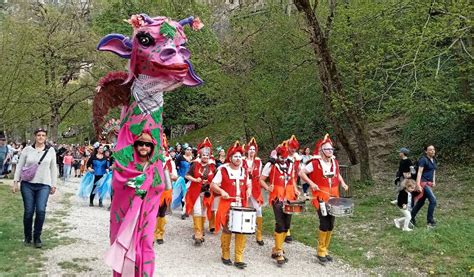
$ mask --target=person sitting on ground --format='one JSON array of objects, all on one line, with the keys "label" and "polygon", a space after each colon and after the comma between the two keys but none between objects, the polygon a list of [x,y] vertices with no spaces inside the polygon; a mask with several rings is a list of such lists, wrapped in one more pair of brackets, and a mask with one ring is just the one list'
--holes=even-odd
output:
[{"label": "person sitting on ground", "polygon": [[413,229],[409,228],[409,224],[411,220],[411,212],[413,207],[414,201],[415,196],[420,193],[415,191],[416,185],[415,180],[411,179],[405,179],[402,183],[403,189],[399,192],[397,200],[397,205],[400,209],[400,210],[403,215],[404,216],[400,218],[394,219],[394,223],[397,228],[402,228],[403,231],[413,231]]}]

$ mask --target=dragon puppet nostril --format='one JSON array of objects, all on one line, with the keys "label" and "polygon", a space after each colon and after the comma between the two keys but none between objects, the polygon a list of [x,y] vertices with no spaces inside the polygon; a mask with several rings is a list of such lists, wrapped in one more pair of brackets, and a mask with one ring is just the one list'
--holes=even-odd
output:
[{"label": "dragon puppet nostril", "polygon": [[183,47],[179,47],[179,50],[178,51],[181,56],[186,60],[190,59],[191,53],[187,48]]},{"label": "dragon puppet nostril", "polygon": [[164,48],[160,53],[160,57],[162,61],[166,61],[172,58],[177,54],[176,49],[172,48]]}]

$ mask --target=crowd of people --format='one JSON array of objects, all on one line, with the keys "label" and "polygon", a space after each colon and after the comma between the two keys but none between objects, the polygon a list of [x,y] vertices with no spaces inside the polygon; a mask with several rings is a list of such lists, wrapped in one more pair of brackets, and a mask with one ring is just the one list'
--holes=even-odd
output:
[{"label": "crowd of people", "polygon": [[[298,140],[294,136],[278,145],[264,161],[258,155],[258,145],[254,137],[246,145],[237,141],[227,149],[218,146],[214,155],[211,141],[207,137],[196,148],[186,143],[169,147],[166,138],[163,139],[164,159],[163,167],[164,187],[158,202],[157,220],[154,229],[154,241],[159,244],[165,243],[166,216],[175,197],[172,192],[179,179],[186,184],[186,193],[181,195],[183,219],[192,215],[193,234],[190,234],[195,246],[205,245],[206,220],[209,233],[218,233],[221,229],[221,258],[223,264],[245,269],[244,252],[248,235],[232,229],[230,214],[236,207],[249,208],[256,212],[255,240],[258,245],[264,245],[262,233],[263,220],[262,207],[266,202],[273,210],[275,224],[271,257],[280,267],[289,260],[284,250],[284,242],[291,242],[291,225],[292,213],[287,211],[287,206],[299,200],[311,200],[319,220],[317,259],[322,264],[330,263],[334,258],[328,253],[336,217],[324,209],[330,198],[339,198],[339,186],[347,191],[348,187],[339,170],[339,165],[334,155],[334,144],[328,135],[318,141],[313,151],[309,148],[300,149]],[[92,146],[64,145],[51,145],[46,143],[47,131],[42,128],[35,130],[35,141],[30,145],[11,144],[2,152],[3,164],[12,163],[13,184],[12,192],[21,191],[24,204],[24,244],[42,248],[41,236],[48,196],[55,193],[58,175],[66,182],[71,174],[79,178],[88,171],[94,175],[94,185],[90,197],[90,206],[93,206],[96,183],[102,176],[115,168],[109,145],[97,143]],[[416,225],[415,217],[427,198],[429,202],[427,221],[430,228],[435,226],[434,211],[437,202],[432,190],[435,185],[436,160],[434,146],[425,147],[425,155],[414,164],[408,157],[410,151],[405,148],[400,149],[400,164],[396,181],[398,192],[395,202],[404,216],[394,220],[395,226],[405,231],[411,231],[410,224]],[[156,143],[150,135],[142,134],[134,141],[133,150],[141,161],[135,170],[142,172],[147,170]],[[135,194],[145,197],[148,192],[135,184],[140,179],[134,178],[132,184],[125,183],[135,189]],[[233,263],[230,256],[231,233],[235,234],[235,253]],[[152,186],[158,180],[154,177]],[[98,206],[103,206],[100,198]],[[264,190],[268,198],[264,199]],[[27,173],[34,169],[33,174]]]}]

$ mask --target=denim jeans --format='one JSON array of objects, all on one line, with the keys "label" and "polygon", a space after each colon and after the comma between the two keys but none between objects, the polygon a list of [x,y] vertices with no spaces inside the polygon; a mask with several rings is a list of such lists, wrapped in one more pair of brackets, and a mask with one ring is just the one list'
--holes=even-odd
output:
[{"label": "denim jeans", "polygon": [[63,177],[65,183],[69,178],[71,173],[71,169],[72,167],[71,165],[67,165],[65,164],[63,169],[64,173],[63,171]]},{"label": "denim jeans", "polygon": [[412,218],[415,219],[416,216],[419,211],[423,206],[425,202],[426,199],[428,199],[429,203],[427,217],[427,223],[434,223],[434,212],[437,202],[436,203],[436,198],[433,192],[431,187],[427,185],[425,185],[423,191],[423,195],[415,204],[411,213]]},{"label": "denim jeans", "polygon": [[24,206],[24,216],[23,220],[25,241],[30,242],[32,238],[32,232],[33,216],[36,211],[36,215],[34,223],[33,239],[35,241],[39,240],[41,235],[42,231],[43,224],[45,219],[47,203],[51,187],[47,185],[34,183],[30,183],[22,180],[21,185],[21,192],[23,200]]}]

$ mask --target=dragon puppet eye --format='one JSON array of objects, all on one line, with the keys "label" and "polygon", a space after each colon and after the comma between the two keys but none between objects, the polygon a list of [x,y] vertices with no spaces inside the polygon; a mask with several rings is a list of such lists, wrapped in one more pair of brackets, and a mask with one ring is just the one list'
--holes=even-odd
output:
[{"label": "dragon puppet eye", "polygon": [[151,46],[155,44],[155,40],[149,33],[141,32],[136,35],[138,41],[141,45],[146,47]]}]

